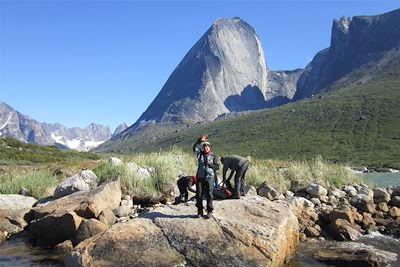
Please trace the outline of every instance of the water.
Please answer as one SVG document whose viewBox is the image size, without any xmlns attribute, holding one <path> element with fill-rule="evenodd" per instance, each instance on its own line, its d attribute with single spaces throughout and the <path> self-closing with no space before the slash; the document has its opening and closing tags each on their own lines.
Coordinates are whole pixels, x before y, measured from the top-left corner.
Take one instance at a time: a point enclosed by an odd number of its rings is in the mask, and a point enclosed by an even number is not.
<svg viewBox="0 0 400 267">
<path fill-rule="evenodd" d="M 54 249 L 45 249 L 34 246 L 30 243 L 29 238 L 26 233 L 21 235 L 15 236 L 1 244 L 0 245 L 0 267 L 19 266 L 34 266 L 47 267 L 49 266 L 54 267 L 63 266 L 63 257 L 62 253 L 57 251 Z"/>
<path fill-rule="evenodd" d="M 289 263 L 284 266 L 287 267 L 327 267 L 332 265 L 325 264 L 314 259 L 313 258 L 314 254 L 322 248 L 331 243 L 339 242 L 341 241 L 316 241 L 302 242 L 301 241 Z M 392 252 L 397 254 L 397 260 L 393 262 L 391 266 L 396 267 L 400 266 L 400 240 L 387 236 L 377 233 L 372 234 L 363 236 L 355 242 L 364 244 L 369 245 L 381 250 Z"/>
<path fill-rule="evenodd" d="M 386 188 L 387 186 L 392 185 L 400 185 L 400 173 L 363 173 L 362 175 L 364 179 L 365 179 L 380 187 Z"/>
</svg>

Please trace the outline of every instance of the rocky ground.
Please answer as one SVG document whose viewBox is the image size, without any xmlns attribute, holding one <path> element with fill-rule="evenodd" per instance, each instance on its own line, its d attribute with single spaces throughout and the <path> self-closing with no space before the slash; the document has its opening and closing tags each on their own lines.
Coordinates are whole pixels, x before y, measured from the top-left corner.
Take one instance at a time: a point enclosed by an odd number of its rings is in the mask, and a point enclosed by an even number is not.
<svg viewBox="0 0 400 267">
<path fill-rule="evenodd" d="M 38 201 L 28 196 L 16 195 L 0 195 L 0 242 L 5 242 L 8 236 L 26 230 L 36 241 L 39 246 L 56 247 L 66 252 L 65 265 L 70 266 L 102 266 L 111 264 L 139 266 L 147 265 L 160 266 L 184 265 L 191 266 L 249 266 L 280 266 L 288 260 L 298 245 L 299 240 L 355 240 L 368 233 L 378 231 L 384 234 L 400 238 L 400 186 L 388 188 L 370 188 L 363 184 L 346 185 L 342 188 L 326 187 L 316 184 L 282 193 L 265 184 L 258 188 L 246 187 L 247 195 L 239 200 L 225 200 L 215 201 L 215 212 L 213 218 L 209 220 L 195 217 L 196 207 L 192 201 L 178 205 L 170 205 L 175 196 L 163 200 L 164 205 L 154 200 L 139 205 L 136 196 L 122 194 L 119 180 L 97 185 L 97 178 L 93 172 L 87 170 L 76 174 L 59 185 L 51 198 Z M 316 260 L 334 264 L 340 254 L 340 261 L 349 264 L 360 261 L 363 266 L 385 266 L 396 260 L 400 256 L 369 248 L 347 245 L 334 248 L 328 246 L 315 255 Z"/>
</svg>

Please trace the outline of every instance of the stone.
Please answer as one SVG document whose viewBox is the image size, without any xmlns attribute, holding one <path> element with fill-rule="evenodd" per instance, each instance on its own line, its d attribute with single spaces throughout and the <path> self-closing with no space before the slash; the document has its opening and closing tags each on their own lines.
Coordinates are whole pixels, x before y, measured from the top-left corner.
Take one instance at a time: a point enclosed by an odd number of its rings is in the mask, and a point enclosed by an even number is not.
<svg viewBox="0 0 400 267">
<path fill-rule="evenodd" d="M 377 206 L 377 210 L 387 213 L 386 212 L 390 211 L 389 210 L 388 206 L 386 202 L 380 202 Z"/>
<path fill-rule="evenodd" d="M 109 228 L 108 225 L 105 224 L 95 219 L 89 219 L 87 220 L 83 220 L 79 226 L 78 230 L 77 231 L 77 236 L 75 240 L 75 244 L 77 244 L 88 238 L 89 238 L 105 231 Z"/>
<path fill-rule="evenodd" d="M 244 189 L 244 192 L 246 196 L 256 196 L 257 194 L 257 190 L 254 186 L 246 185 Z"/>
<path fill-rule="evenodd" d="M 294 193 L 291 191 L 287 191 L 284 193 L 285 197 L 294 197 Z"/>
<path fill-rule="evenodd" d="M 331 235 L 334 239 L 340 241 L 351 240 L 355 240 L 362 236 L 361 231 L 361 230 L 358 225 L 350 224 L 347 220 L 341 219 L 337 219 L 337 220 L 329 225 L 328 228 Z"/>
<path fill-rule="evenodd" d="M 395 218 L 400 217 L 400 208 L 394 207 L 393 207 L 389 209 L 389 213 L 392 218 L 397 219 Z"/>
<path fill-rule="evenodd" d="M 320 230 L 316 229 L 315 227 L 309 226 L 307 228 L 306 226 L 304 233 L 305 233 L 307 237 L 312 238 L 316 238 L 320 236 Z"/>
<path fill-rule="evenodd" d="M 319 195 L 319 201 L 320 199 L 321 203 L 328 203 L 329 199 L 329 197 L 325 195 L 321 195 L 320 197 Z"/>
<path fill-rule="evenodd" d="M 373 195 L 374 203 L 377 204 L 384 202 L 387 203 L 390 201 L 390 195 L 385 189 L 381 188 L 375 188 L 371 191 L 373 191 Z"/>
<path fill-rule="evenodd" d="M 362 185 L 357 188 L 358 195 L 359 194 L 360 194 L 364 195 L 368 197 L 368 199 L 371 199 L 372 200 L 374 196 L 374 192 L 366 186 L 364 185 Z"/>
<path fill-rule="evenodd" d="M 107 208 L 101 212 L 101 213 L 98 218 L 99 221 L 109 226 L 113 225 L 117 220 L 116 216 L 114 214 L 111 209 Z"/>
<path fill-rule="evenodd" d="M 113 214 L 114 212 L 115 216 L 120 217 L 129 217 L 130 214 L 131 216 L 132 210 L 133 209 L 128 206 L 120 206 L 116 208 L 113 210 Z"/>
<path fill-rule="evenodd" d="M 348 208 L 343 207 L 341 208 L 335 209 L 330 213 L 329 214 L 329 222 L 333 223 L 338 219 L 343 219 L 347 221 L 351 224 L 354 224 L 353 212 Z"/>
<path fill-rule="evenodd" d="M 262 184 L 257 190 L 258 195 L 264 197 L 265 197 L 272 201 L 278 199 L 280 194 L 277 190 L 270 186 L 265 184 Z"/>
<path fill-rule="evenodd" d="M 54 249 L 55 249 L 57 253 L 63 254 L 65 255 L 71 251 L 72 251 L 73 247 L 73 245 L 71 241 L 69 240 L 67 240 L 55 246 Z"/>
<path fill-rule="evenodd" d="M 364 229 L 365 230 L 375 226 L 376 224 L 376 223 L 372 217 L 373 216 L 369 213 L 364 212 L 363 215 L 363 220 L 361 221 L 361 225 L 362 229 Z"/>
<path fill-rule="evenodd" d="M 96 187 L 97 185 L 97 176 L 90 170 L 84 170 L 79 173 L 65 180 L 57 186 L 54 192 L 53 197 L 55 198 L 59 198 L 80 191 L 88 191 Z"/>
<path fill-rule="evenodd" d="M 65 259 L 65 266 L 96 266 L 109 262 L 116 266 L 187 266 L 282 266 L 289 258 L 296 248 L 299 238 L 297 218 L 284 203 L 273 202 L 258 196 L 253 197 L 246 197 L 239 200 L 219 201 L 214 202 L 215 209 L 212 219 L 205 220 L 194 215 L 196 210 L 195 203 L 190 202 L 185 205 L 163 206 L 126 222 L 116 224 L 102 234 L 85 240 L 78 245 Z"/>
<path fill-rule="evenodd" d="M 392 197 L 392 198 L 389 204 L 396 207 L 400 208 L 400 196 L 396 196 Z"/>
<path fill-rule="evenodd" d="M 118 158 L 114 157 L 110 157 L 109 160 L 109 164 L 112 166 L 121 166 L 123 164 L 122 160 L 121 160 Z"/>
<path fill-rule="evenodd" d="M 127 168 L 134 176 L 136 178 L 144 180 L 148 180 L 149 179 L 151 175 L 149 171 L 145 168 L 140 167 L 140 166 L 135 163 L 127 163 Z"/>
<path fill-rule="evenodd" d="M 5 231 L 12 235 L 21 232 L 28 225 L 25 219 L 26 214 L 30 211 L 32 207 L 37 201 L 36 199 L 32 197 L 14 194 L 4 195 L 6 194 L 0 194 L 0 232 Z"/>
<path fill-rule="evenodd" d="M 20 189 L 18 193 L 20 195 L 27 196 L 31 196 L 31 193 L 29 189 L 23 187 L 21 188 Z"/>
<path fill-rule="evenodd" d="M 330 189 L 328 196 L 334 196 L 336 198 L 342 198 L 346 196 L 346 192 L 342 190 L 335 188 L 331 190 Z"/>
<path fill-rule="evenodd" d="M 312 210 L 315 206 L 313 203 L 305 198 L 301 197 L 289 197 L 284 200 L 284 201 L 289 207 L 291 210 L 295 212 L 295 214 L 301 214 L 303 211 L 304 210 L 308 208 L 312 208 Z"/>
<path fill-rule="evenodd" d="M 332 195 L 328 197 L 328 199 L 327 203 L 333 206 L 337 206 L 339 202 L 338 201 L 336 197 Z"/>
<path fill-rule="evenodd" d="M 375 211 L 375 206 L 374 206 L 372 198 L 371 198 L 368 196 L 363 194 L 359 194 L 350 198 L 350 204 L 356 208 L 361 211 L 372 213 Z"/>
<path fill-rule="evenodd" d="M 7 236 L 6 232 L 2 231 L 0 231 L 0 244 L 6 241 L 7 240 Z"/>
<path fill-rule="evenodd" d="M 306 190 L 306 192 L 313 196 L 317 197 L 322 196 L 326 196 L 328 192 L 327 189 L 326 189 L 320 185 L 316 184 L 310 184 L 310 185 Z"/>
<path fill-rule="evenodd" d="M 397 254 L 392 252 L 381 250 L 365 244 L 356 242 L 336 242 L 334 243 L 329 243 L 323 246 L 319 246 L 318 250 L 313 257 L 317 260 L 326 264 L 330 266 L 363 266 L 367 267 L 386 266 L 391 266 L 397 259 Z"/>
<path fill-rule="evenodd" d="M 357 195 L 357 190 L 352 186 L 345 186 L 343 189 L 349 197 L 352 197 Z"/>
<path fill-rule="evenodd" d="M 317 206 L 321 205 L 321 202 L 319 198 L 311 198 L 310 200 L 313 204 Z"/>
<path fill-rule="evenodd" d="M 39 244 L 49 246 L 53 246 L 67 240 L 74 240 L 77 234 L 77 230 L 83 218 L 74 211 L 78 211 L 83 214 L 89 214 L 93 213 L 93 217 L 97 218 L 104 209 L 113 209 L 119 206 L 121 198 L 121 190 L 119 178 L 118 180 L 105 183 L 90 191 L 82 191 L 42 204 L 38 205 L 31 210 L 33 219 L 30 223 L 29 230 L 33 238 L 37 239 Z M 81 210 L 84 206 L 91 207 L 87 212 Z"/>
</svg>

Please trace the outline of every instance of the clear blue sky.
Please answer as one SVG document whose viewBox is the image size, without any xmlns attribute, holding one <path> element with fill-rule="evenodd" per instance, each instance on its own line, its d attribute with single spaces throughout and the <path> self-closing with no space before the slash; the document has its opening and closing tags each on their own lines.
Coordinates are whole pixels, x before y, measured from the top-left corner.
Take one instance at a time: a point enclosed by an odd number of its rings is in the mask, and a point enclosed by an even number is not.
<svg viewBox="0 0 400 267">
<path fill-rule="evenodd" d="M 218 18 L 241 17 L 254 27 L 262 42 L 268 67 L 272 70 L 287 70 L 305 67 L 317 52 L 329 46 L 332 21 L 342 16 L 375 15 L 400 8 L 400 0 L 300 1 L 155 1 L 90 1 L 80 1 L 0 0 L 0 99 L 21 112 L 37 120 L 50 123 L 59 122 L 68 127 L 84 127 L 93 122 L 110 126 L 112 131 L 121 122 L 134 123 L 156 96 L 174 69 L 194 44 Z"/>
</svg>

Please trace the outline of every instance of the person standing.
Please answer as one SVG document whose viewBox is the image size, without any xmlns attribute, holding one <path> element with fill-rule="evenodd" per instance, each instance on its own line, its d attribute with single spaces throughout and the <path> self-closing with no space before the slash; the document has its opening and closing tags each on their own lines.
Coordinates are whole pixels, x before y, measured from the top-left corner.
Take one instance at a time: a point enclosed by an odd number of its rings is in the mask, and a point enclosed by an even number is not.
<svg viewBox="0 0 400 267">
<path fill-rule="evenodd" d="M 198 210 L 197 215 L 199 218 L 203 216 L 203 197 L 205 197 L 207 204 L 207 215 L 204 216 L 204 218 L 209 219 L 212 215 L 214 209 L 212 201 L 213 201 L 213 193 L 215 173 L 219 167 L 217 159 L 213 153 L 212 153 L 210 144 L 207 142 L 203 142 L 203 148 L 201 153 L 198 158 L 198 169 L 196 175 L 197 180 L 196 185 L 196 205 Z"/>
<path fill-rule="evenodd" d="M 234 155 L 230 156 L 221 157 L 221 161 L 223 165 L 223 181 L 224 183 L 228 181 L 232 178 L 233 174 L 236 173 L 235 176 L 235 189 L 232 198 L 240 199 L 240 192 L 244 193 L 245 179 L 245 175 L 248 169 L 250 162 L 245 158 L 240 156 Z M 229 176 L 227 180 L 226 178 L 226 174 L 228 170 L 230 168 L 231 172 Z"/>
<path fill-rule="evenodd" d="M 193 146 L 193 151 L 196 155 L 197 159 L 201 155 L 203 147 L 203 143 L 206 142 L 208 142 L 208 135 L 206 134 L 202 134 L 198 139 L 194 145 Z"/>
</svg>

